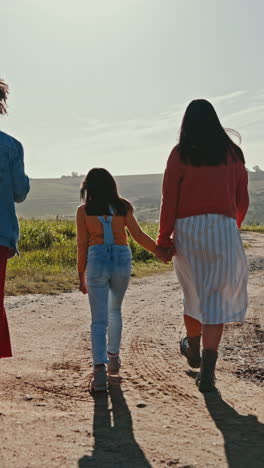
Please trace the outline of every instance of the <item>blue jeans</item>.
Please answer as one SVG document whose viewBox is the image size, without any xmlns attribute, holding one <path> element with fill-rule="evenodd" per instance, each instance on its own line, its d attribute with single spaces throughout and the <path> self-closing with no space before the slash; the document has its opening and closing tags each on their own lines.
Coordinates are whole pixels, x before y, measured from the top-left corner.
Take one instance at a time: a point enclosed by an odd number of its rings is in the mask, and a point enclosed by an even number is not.
<svg viewBox="0 0 264 468">
<path fill-rule="evenodd" d="M 93 365 L 108 363 L 107 351 L 112 354 L 119 353 L 121 337 L 122 327 L 121 305 L 128 286 L 131 273 L 131 252 L 128 246 L 111 245 L 104 244 L 98 245 L 90 246 L 88 250 L 87 269 L 87 282 L 92 321 L 91 326 L 91 333 Z"/>
</svg>

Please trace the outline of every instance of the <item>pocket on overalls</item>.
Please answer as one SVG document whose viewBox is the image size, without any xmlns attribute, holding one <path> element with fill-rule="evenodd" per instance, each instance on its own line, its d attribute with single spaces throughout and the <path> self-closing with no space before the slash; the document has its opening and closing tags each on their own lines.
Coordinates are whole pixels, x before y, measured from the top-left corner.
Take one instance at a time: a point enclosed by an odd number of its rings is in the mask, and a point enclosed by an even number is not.
<svg viewBox="0 0 264 468">
<path fill-rule="evenodd" d="M 131 264 L 132 256 L 130 248 L 127 246 L 115 246 L 114 253 L 114 273 L 115 273 L 123 277 L 130 277 L 131 273 Z"/>
<path fill-rule="evenodd" d="M 93 246 L 90 246 L 88 250 L 87 263 L 87 276 L 88 280 L 91 279 L 97 279 L 103 275 L 105 265 L 106 257 L 106 253 L 104 247 L 104 245 L 97 245 Z"/>
</svg>

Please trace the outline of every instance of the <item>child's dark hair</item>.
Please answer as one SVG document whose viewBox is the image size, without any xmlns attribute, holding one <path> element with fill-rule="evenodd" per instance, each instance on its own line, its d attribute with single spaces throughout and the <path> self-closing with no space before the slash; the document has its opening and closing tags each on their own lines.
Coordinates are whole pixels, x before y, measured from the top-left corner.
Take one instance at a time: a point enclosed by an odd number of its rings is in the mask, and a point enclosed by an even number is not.
<svg viewBox="0 0 264 468">
<path fill-rule="evenodd" d="M 6 103 L 8 94 L 9 92 L 9 88 L 7 84 L 1 79 L 0 80 L 0 114 L 3 115 L 7 113 L 7 107 Z"/>
<path fill-rule="evenodd" d="M 94 215 L 98 216 L 103 215 L 111 215 L 112 213 L 119 216 L 125 216 L 129 210 L 133 211 L 132 205 L 118 194 L 116 182 L 110 173 L 105 168 L 93 168 L 88 173 L 82 183 L 80 193 L 80 199 L 84 202 L 87 215 Z"/>
<path fill-rule="evenodd" d="M 241 161 L 245 163 L 243 153 L 239 146 L 235 144 L 229 136 L 227 131 L 233 133 L 240 138 L 239 134 L 233 130 L 225 130 L 222 126 L 215 110 L 211 103 L 204 99 L 198 99 L 191 102 L 188 106 L 185 112 L 182 123 L 178 148 L 181 159 L 185 164 L 190 164 L 194 166 L 200 166 L 204 165 L 211 166 L 216 166 L 227 162 L 228 153 L 233 157 L 234 161 Z"/>
</svg>

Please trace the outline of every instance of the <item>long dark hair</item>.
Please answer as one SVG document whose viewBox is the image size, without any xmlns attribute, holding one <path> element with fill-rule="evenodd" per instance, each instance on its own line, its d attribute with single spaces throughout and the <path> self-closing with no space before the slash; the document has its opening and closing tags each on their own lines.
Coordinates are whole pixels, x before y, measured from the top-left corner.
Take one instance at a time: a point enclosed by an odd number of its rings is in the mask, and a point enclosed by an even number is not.
<svg viewBox="0 0 264 468">
<path fill-rule="evenodd" d="M 179 151 L 182 162 L 196 166 L 216 166 L 227 162 L 229 152 L 235 161 L 241 160 L 245 164 L 243 153 L 239 146 L 232 141 L 227 132 L 231 132 L 240 138 L 239 134 L 233 130 L 225 130 L 222 126 L 215 110 L 211 103 L 203 99 L 198 99 L 192 101 L 188 106 L 185 112 L 181 126 L 179 143 L 177 147 Z"/>
<path fill-rule="evenodd" d="M 113 209 L 114 215 L 125 216 L 129 210 L 133 210 L 133 209 L 130 203 L 119 195 L 118 192 L 116 183 L 112 175 L 104 168 L 93 168 L 88 173 L 82 183 L 80 193 L 80 199 L 84 202 L 87 215 L 111 215 Z"/>
<path fill-rule="evenodd" d="M 1 79 L 0 80 L 0 114 L 2 115 L 7 113 L 7 104 L 6 106 L 7 97 L 9 92 L 9 88 L 7 84 Z"/>
</svg>

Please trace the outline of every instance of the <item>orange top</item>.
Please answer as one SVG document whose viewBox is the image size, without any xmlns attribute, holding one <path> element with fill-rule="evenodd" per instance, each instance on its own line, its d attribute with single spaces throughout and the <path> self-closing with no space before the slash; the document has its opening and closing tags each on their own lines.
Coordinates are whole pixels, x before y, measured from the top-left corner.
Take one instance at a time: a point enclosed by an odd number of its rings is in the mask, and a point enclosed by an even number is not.
<svg viewBox="0 0 264 468">
<path fill-rule="evenodd" d="M 78 263 L 78 271 L 81 273 L 86 271 L 87 253 L 89 246 L 93 245 L 104 244 L 104 236 L 102 223 L 97 216 L 87 215 L 85 209 L 85 205 L 81 205 L 77 210 L 76 218 L 77 230 L 77 241 Z M 151 252 L 154 252 L 156 248 L 156 244 L 153 239 L 143 232 L 132 212 L 129 210 L 126 216 L 121 216 L 113 215 L 112 226 L 115 245 L 128 245 L 126 230 L 126 226 L 130 233 L 134 238 L 142 247 Z"/>
</svg>

